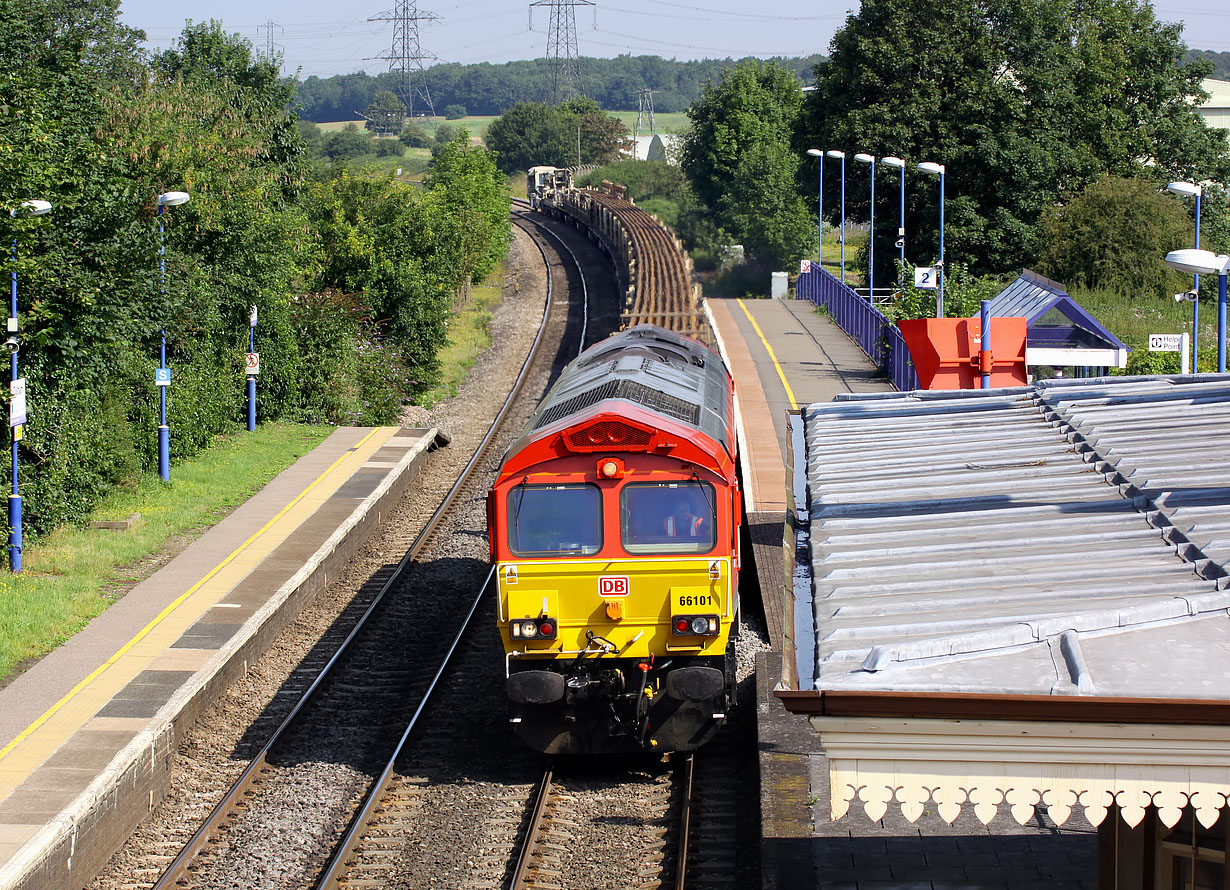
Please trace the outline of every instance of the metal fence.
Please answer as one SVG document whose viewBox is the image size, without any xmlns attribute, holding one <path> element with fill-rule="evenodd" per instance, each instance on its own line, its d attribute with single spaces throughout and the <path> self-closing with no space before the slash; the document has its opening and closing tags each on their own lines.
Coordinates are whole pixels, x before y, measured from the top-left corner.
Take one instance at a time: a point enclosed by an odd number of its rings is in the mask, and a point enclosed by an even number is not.
<svg viewBox="0 0 1230 890">
<path fill-rule="evenodd" d="M 907 347 L 899 329 L 864 298 L 825 270 L 813 266 L 811 271 L 800 274 L 796 283 L 797 299 L 806 299 L 825 309 L 830 317 L 853 339 L 868 356 L 892 381 L 898 391 L 911 391 L 920 387 Z"/>
</svg>

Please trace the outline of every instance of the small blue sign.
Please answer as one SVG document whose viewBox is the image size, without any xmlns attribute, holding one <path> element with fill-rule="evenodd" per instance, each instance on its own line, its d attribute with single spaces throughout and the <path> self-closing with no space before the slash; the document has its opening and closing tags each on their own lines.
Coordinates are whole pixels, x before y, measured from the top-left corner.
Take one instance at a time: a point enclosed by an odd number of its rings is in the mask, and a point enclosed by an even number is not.
<svg viewBox="0 0 1230 890">
<path fill-rule="evenodd" d="M 169 368 L 164 367 L 156 369 L 156 373 L 155 382 L 157 386 L 169 386 L 171 383 L 171 373 Z"/>
</svg>

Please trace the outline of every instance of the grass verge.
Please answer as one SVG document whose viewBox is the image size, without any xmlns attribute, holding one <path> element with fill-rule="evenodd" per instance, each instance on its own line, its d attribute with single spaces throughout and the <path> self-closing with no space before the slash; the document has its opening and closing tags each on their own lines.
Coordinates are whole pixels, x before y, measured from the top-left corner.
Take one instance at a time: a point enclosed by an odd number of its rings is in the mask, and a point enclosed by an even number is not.
<svg viewBox="0 0 1230 890">
<path fill-rule="evenodd" d="M 469 298 L 450 318 L 447 342 L 438 355 L 441 365 L 441 382 L 424 396 L 421 402 L 423 406 L 430 407 L 454 395 L 474 364 L 477 355 L 491 345 L 489 329 L 493 311 L 502 298 L 502 283 L 507 267 L 506 259 L 479 285 L 473 286 Z"/>
<path fill-rule="evenodd" d="M 0 576 L 0 683 L 7 682 L 24 664 L 53 650 L 159 566 L 173 550 L 217 522 L 329 435 L 333 428 L 269 422 L 251 433 L 243 432 L 220 436 L 215 444 L 192 459 L 172 466 L 172 482 L 164 483 L 155 476 L 145 476 L 109 494 L 92 514 L 91 520 L 115 520 L 141 514 L 133 528 L 123 531 L 75 527 L 62 528 L 25 544 L 22 573 Z"/>
</svg>

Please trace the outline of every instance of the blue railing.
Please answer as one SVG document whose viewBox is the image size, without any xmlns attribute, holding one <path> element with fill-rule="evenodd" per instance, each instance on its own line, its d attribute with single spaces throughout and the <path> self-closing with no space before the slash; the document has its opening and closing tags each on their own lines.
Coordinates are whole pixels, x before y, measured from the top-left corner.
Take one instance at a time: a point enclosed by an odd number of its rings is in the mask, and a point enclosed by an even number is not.
<svg viewBox="0 0 1230 890">
<path fill-rule="evenodd" d="M 891 380 L 897 391 L 918 390 L 919 384 L 908 349 L 899 329 L 855 291 L 827 272 L 813 266 L 811 271 L 799 275 L 796 284 L 797 299 L 806 299 L 825 309 L 830 317 L 854 340 L 867 355 Z"/>
</svg>

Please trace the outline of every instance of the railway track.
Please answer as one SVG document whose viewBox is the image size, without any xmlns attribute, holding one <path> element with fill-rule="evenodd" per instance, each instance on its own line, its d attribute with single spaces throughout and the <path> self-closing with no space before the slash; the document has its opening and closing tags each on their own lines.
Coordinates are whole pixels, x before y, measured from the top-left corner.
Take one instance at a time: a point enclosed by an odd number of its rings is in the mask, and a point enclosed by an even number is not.
<svg viewBox="0 0 1230 890">
<path fill-rule="evenodd" d="M 361 667 L 334 680 L 314 681 L 321 663 L 339 661 L 322 640 L 276 698 L 290 698 L 312 685 L 328 702 L 314 717 L 300 704 L 296 738 L 265 754 L 249 788 L 231 795 L 213 829 L 195 839 L 198 856 L 162 887 L 448 887 L 463 890 L 511 886 L 511 859 L 527 824 L 526 812 L 544 759 L 515 745 L 504 719 L 506 704 L 499 682 L 504 667 L 490 600 L 457 606 L 465 575 L 476 590 L 486 576 L 485 558 L 425 555 L 404 560 L 415 575 L 413 597 L 387 613 L 400 632 L 374 643 Z M 674 886 L 677 828 L 671 828 L 679 782 L 661 764 L 642 762 L 588 765 L 569 775 L 577 823 L 565 885 L 607 888 Z M 572 359 L 581 337 L 596 340 L 618 325 L 618 309 L 608 276 L 598 273 L 605 292 L 598 305 L 566 312 L 558 293 L 546 303 L 559 311 L 547 340 L 568 338 L 560 360 Z M 688 887 L 729 886 L 729 877 L 711 882 L 703 876 L 715 857 L 703 853 L 715 819 L 704 806 L 693 816 Z M 455 507 L 469 513 L 436 538 L 467 540 L 485 556 L 480 488 L 456 496 Z M 580 272 L 561 264 L 569 261 L 563 241 L 581 242 L 557 225 L 550 264 L 557 289 L 565 278 L 578 290 Z M 374 572 L 353 607 L 367 609 L 381 587 L 399 589 L 397 566 L 385 565 Z M 459 644 L 446 641 L 442 628 L 460 626 L 467 613 L 475 631 Z M 153 881 L 130 873 L 96 887 L 146 888 Z M 422 649 L 421 657 L 399 667 L 389 659 L 400 649 Z M 339 710 L 361 690 L 372 691 L 354 712 Z M 697 766 L 699 800 L 704 800 L 706 759 Z M 732 856 L 734 837 L 720 834 L 719 848 Z M 249 729 L 245 737 L 266 737 L 268 730 Z M 450 667 L 440 667 L 449 648 L 454 653 Z M 536 376 L 552 377 L 541 361 Z M 477 460 L 478 472 L 497 461 Z M 546 389 L 545 379 L 528 390 Z"/>
<path fill-rule="evenodd" d="M 394 774 L 392 764 L 448 670 L 449 661 L 479 608 L 481 592 L 463 610 L 456 607 L 457 566 L 451 566 L 452 584 L 437 588 L 428 555 L 441 536 L 436 530 L 455 504 L 481 503 L 487 480 L 485 471 L 473 482 L 476 470 L 488 471 L 494 464 L 493 448 L 512 434 L 499 423 L 517 403 L 523 380 L 538 378 L 509 426 L 516 430 L 560 356 L 540 347 L 576 324 L 565 301 L 557 302 L 550 283 L 543 320 L 533 348 L 502 410 L 457 483 L 393 570 L 385 572 L 381 587 L 343 643 L 309 684 L 302 697 L 154 886 L 225 886 L 259 871 L 262 862 L 278 859 L 280 876 L 271 886 L 334 886 L 347 861 L 335 850 L 351 845 Z M 426 634 L 416 645 L 407 645 L 406 629 L 421 626 L 426 617 L 432 627 L 460 622 L 463 629 L 442 659 L 437 633 Z M 459 574 L 470 575 L 472 592 L 482 587 L 474 563 Z M 416 596 L 404 595 L 412 573 Z M 543 250 L 549 276 L 552 264 Z M 572 358 L 576 347 L 561 358 Z M 286 830 L 291 821 L 299 830 Z"/>
</svg>

